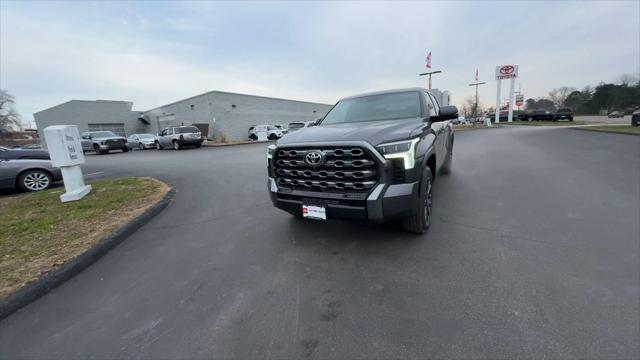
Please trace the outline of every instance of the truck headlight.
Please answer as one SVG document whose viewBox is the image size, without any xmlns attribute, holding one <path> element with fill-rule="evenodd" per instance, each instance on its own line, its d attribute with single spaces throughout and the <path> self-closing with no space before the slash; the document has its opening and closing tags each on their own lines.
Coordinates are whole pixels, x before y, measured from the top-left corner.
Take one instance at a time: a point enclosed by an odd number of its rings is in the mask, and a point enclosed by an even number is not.
<svg viewBox="0 0 640 360">
<path fill-rule="evenodd" d="M 405 169 L 412 169 L 415 165 L 415 149 L 416 145 L 420 140 L 420 138 L 415 138 L 410 140 L 381 144 L 375 148 L 383 155 L 385 159 L 403 159 Z"/>
<path fill-rule="evenodd" d="M 269 145 L 267 149 L 267 159 L 272 159 L 274 152 L 275 154 L 276 146 L 272 144 L 273 145 Z"/>
</svg>

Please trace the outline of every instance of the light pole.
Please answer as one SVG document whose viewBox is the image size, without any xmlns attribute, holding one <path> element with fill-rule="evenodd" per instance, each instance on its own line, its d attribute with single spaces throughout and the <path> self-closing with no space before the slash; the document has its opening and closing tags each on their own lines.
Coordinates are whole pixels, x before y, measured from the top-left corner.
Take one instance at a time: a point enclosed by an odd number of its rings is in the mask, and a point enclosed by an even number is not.
<svg viewBox="0 0 640 360">
<path fill-rule="evenodd" d="M 477 82 L 475 83 L 469 84 L 469 86 L 475 86 L 475 104 L 474 113 L 474 117 L 477 117 L 478 101 L 478 86 L 481 85 L 486 84 L 486 82 Z"/>
<path fill-rule="evenodd" d="M 419 76 L 423 76 L 428 75 L 429 79 L 428 88 L 430 91 L 432 87 L 431 76 L 434 74 L 440 73 L 443 71 L 439 71 L 433 71 L 424 73 L 420 73 Z"/>
</svg>

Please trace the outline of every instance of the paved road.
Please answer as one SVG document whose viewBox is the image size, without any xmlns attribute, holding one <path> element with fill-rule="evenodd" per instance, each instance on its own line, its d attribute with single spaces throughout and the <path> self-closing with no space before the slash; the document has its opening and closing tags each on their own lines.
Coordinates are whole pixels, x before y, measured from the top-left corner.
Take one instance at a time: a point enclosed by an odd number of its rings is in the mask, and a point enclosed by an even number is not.
<svg viewBox="0 0 640 360">
<path fill-rule="evenodd" d="M 299 220 L 271 207 L 265 187 L 265 145 L 179 151 L 151 151 L 89 157 L 85 173 L 104 172 L 93 176 L 153 175 L 165 180 L 177 187 L 176 201 L 137 233 L 84 272 L 0 324 L 0 358 L 30 357 L 35 358 L 329 358 L 636 358 L 640 355 L 639 262 L 640 137 L 548 128 L 514 127 L 462 132 L 457 135 L 453 175 L 436 179 L 434 224 L 424 238 L 406 234 L 395 226 L 340 222 L 317 223 Z"/>
</svg>

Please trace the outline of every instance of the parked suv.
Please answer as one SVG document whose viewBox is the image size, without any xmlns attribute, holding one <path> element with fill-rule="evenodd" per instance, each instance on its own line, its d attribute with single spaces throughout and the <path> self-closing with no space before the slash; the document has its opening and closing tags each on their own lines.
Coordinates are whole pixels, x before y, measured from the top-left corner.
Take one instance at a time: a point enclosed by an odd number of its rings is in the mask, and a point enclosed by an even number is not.
<svg viewBox="0 0 640 360">
<path fill-rule="evenodd" d="M 94 151 L 98 154 L 106 154 L 111 150 L 122 150 L 124 153 L 129 151 L 127 139 L 124 137 L 117 135 L 111 131 L 95 131 L 91 132 L 86 132 L 82 133 L 81 140 L 83 152 Z"/>
<path fill-rule="evenodd" d="M 449 120 L 458 118 L 458 109 L 454 106 L 440 106 L 434 96 L 421 87 L 372 93 L 341 99 L 317 125 L 302 131 L 291 132 L 268 148 L 268 190 L 274 206 L 300 217 L 324 220 L 335 218 L 381 221 L 401 218 L 406 231 L 423 234 L 430 226 L 432 219 L 433 184 L 439 173 L 446 174 L 451 168 L 454 139 L 453 126 Z"/>
<path fill-rule="evenodd" d="M 560 108 L 554 113 L 554 117 L 553 120 L 555 121 L 562 120 L 566 120 L 573 121 L 573 118 L 574 114 L 572 109 L 568 108 Z"/>
<path fill-rule="evenodd" d="M 259 139 L 258 132 L 266 132 L 267 139 L 272 140 L 276 140 L 280 138 L 284 135 L 284 131 L 281 128 L 277 127 L 282 125 L 254 125 L 249 128 L 248 133 L 248 138 L 255 141 Z"/>
<path fill-rule="evenodd" d="M 542 109 L 535 109 L 537 110 L 528 111 L 524 116 L 525 119 L 529 121 L 536 120 L 536 121 L 545 120 L 552 120 L 554 119 L 554 115 L 551 111 Z"/>
<path fill-rule="evenodd" d="M 200 130 L 194 126 L 176 126 L 165 128 L 157 137 L 155 141 L 156 147 L 159 151 L 166 147 L 171 147 L 176 150 L 180 150 L 185 146 L 194 146 L 197 148 L 201 147 L 203 140 Z"/>
</svg>

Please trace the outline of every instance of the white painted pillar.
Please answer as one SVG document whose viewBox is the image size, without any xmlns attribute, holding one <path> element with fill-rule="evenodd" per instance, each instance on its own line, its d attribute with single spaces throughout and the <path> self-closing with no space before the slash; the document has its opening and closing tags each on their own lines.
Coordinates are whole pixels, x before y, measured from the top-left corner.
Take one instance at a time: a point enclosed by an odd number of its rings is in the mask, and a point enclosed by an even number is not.
<svg viewBox="0 0 640 360">
<path fill-rule="evenodd" d="M 501 80 L 497 80 L 497 94 L 496 98 L 495 117 L 495 123 L 499 123 L 500 121 L 500 113 L 501 93 Z"/>
<path fill-rule="evenodd" d="M 512 122 L 513 115 L 514 99 L 515 83 L 515 79 L 513 76 L 510 80 L 510 90 L 509 103 L 508 118 L 508 122 Z"/>
</svg>

